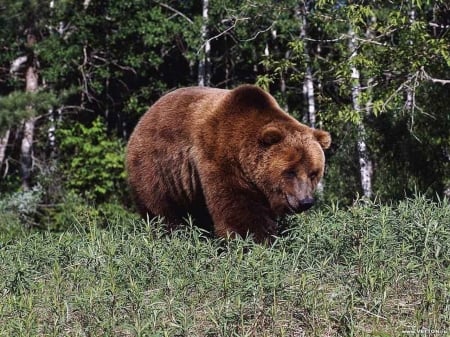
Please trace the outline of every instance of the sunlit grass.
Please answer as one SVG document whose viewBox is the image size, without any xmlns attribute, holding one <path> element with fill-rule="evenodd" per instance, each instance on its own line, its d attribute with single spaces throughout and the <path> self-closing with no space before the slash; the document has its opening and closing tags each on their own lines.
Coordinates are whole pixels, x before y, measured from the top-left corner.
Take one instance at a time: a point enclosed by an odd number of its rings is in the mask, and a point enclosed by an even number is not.
<svg viewBox="0 0 450 337">
<path fill-rule="evenodd" d="M 224 241 L 210 238 L 193 225 L 166 236 L 158 221 L 146 222 L 133 217 L 117 216 L 106 220 L 98 216 L 90 217 L 83 213 L 74 218 L 72 227 L 64 232 L 33 232 L 0 242 L 0 335 L 5 336 L 349 336 L 393 336 L 450 335 L 450 204 L 446 201 L 435 203 L 419 197 L 391 206 L 361 203 L 347 209 L 332 207 L 314 211 L 290 219 L 286 233 L 278 238 L 272 247 L 258 245 L 249 240 Z"/>
</svg>

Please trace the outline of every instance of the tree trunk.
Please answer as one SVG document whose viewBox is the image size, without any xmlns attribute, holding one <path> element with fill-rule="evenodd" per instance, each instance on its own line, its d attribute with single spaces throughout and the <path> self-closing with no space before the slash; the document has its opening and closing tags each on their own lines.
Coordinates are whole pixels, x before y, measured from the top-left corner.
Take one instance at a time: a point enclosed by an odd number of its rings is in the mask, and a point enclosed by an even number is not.
<svg viewBox="0 0 450 337">
<path fill-rule="evenodd" d="M 208 12 L 208 6 L 209 8 L 208 0 L 202 0 L 202 16 L 201 37 L 201 41 L 203 44 L 201 49 L 200 54 L 198 69 L 198 86 L 210 86 L 210 42 L 208 38 L 208 19 L 209 21 Z"/>
<path fill-rule="evenodd" d="M 305 62 L 305 77 L 303 86 L 303 90 L 304 96 L 308 106 L 307 117 L 309 124 L 312 128 L 316 128 L 316 111 L 314 95 L 314 86 L 310 59 L 308 45 L 305 39 L 307 36 L 307 17 L 306 15 L 308 11 L 307 4 L 305 4 L 305 8 L 299 14 L 298 12 L 300 23 L 300 36 L 303 41 L 304 47 L 303 55 Z"/>
<path fill-rule="evenodd" d="M 405 89 L 406 93 L 406 97 L 405 106 L 406 112 L 410 114 L 411 116 L 411 123 L 410 127 L 412 130 L 413 126 L 414 106 L 414 100 L 415 94 L 413 86 L 411 81 L 411 85 L 407 85 Z M 416 17 L 415 7 L 414 9 L 413 5 L 408 14 L 409 16 L 409 22 L 411 26 L 415 21 Z M 413 40 L 412 42 L 411 40 L 407 42 L 411 45 L 413 45 Z M 408 79 L 412 78 L 410 76 Z"/>
<path fill-rule="evenodd" d="M 356 40 L 352 29 L 350 26 L 349 33 L 350 38 L 349 41 L 350 61 L 351 67 L 351 77 L 352 85 L 351 92 L 353 109 L 357 112 L 360 117 L 357 127 L 357 148 L 360 171 L 360 177 L 363 196 L 370 199 L 372 195 L 372 181 L 373 167 L 372 162 L 370 159 L 369 152 L 367 148 L 366 140 L 367 136 L 364 124 L 364 114 L 360 104 L 361 98 L 360 73 L 358 69 L 351 61 L 357 54 Z"/>
<path fill-rule="evenodd" d="M 47 130 L 48 143 L 50 150 L 50 158 L 55 158 L 56 154 L 56 131 L 57 119 L 60 118 L 60 111 L 59 109 L 55 111 L 52 107 L 51 109 L 48 110 L 49 122 L 49 126 Z"/>
<path fill-rule="evenodd" d="M 359 159 L 360 172 L 362 191 L 363 189 L 363 196 L 367 198 L 372 198 L 372 179 L 373 169 L 372 162 L 370 159 L 365 139 L 366 139 L 366 131 L 364 126 L 362 122 L 360 122 L 357 127 L 358 133 L 357 147 Z"/>
<path fill-rule="evenodd" d="M 3 137 L 0 137 L 0 175 L 2 171 L 1 171 L 3 164 L 5 160 L 6 150 L 6 146 L 7 148 L 10 132 L 10 130 L 6 130 L 5 135 L 4 133 Z"/>
<path fill-rule="evenodd" d="M 23 131 L 23 136 L 21 144 L 21 156 L 20 160 L 21 168 L 22 188 L 25 190 L 29 190 L 31 186 L 31 172 L 33 164 L 33 146 L 34 134 L 36 118 L 32 117 L 24 122 Z M 32 60 L 26 71 L 26 92 L 33 93 L 37 91 L 38 87 L 38 75 L 36 65 L 34 60 Z M 29 105 L 28 109 L 33 109 L 33 106 Z"/>
<path fill-rule="evenodd" d="M 308 107 L 308 120 L 309 124 L 312 128 L 316 128 L 316 110 L 314 96 L 314 88 L 311 67 L 308 63 L 305 70 L 304 93 Z"/>
</svg>

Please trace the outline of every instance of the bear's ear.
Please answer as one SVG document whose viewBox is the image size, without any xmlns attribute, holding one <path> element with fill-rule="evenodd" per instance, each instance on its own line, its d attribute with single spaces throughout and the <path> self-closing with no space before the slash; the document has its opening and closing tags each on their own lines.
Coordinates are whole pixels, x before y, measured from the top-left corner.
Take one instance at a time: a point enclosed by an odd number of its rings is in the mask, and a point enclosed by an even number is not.
<svg viewBox="0 0 450 337">
<path fill-rule="evenodd" d="M 322 149 L 327 149 L 330 147 L 331 143 L 331 137 L 329 133 L 325 131 L 316 129 L 314 129 L 313 132 L 313 134 L 318 143 L 321 145 Z"/>
<path fill-rule="evenodd" d="M 278 143 L 284 138 L 284 134 L 281 130 L 274 126 L 267 126 L 261 131 L 260 138 L 261 143 L 268 146 Z"/>
<path fill-rule="evenodd" d="M 230 91 L 230 102 L 233 108 L 233 111 L 245 111 L 249 108 L 254 108 L 263 111 L 268 110 L 277 105 L 276 101 L 270 96 L 270 94 L 258 87 L 253 85 L 242 85 Z"/>
</svg>

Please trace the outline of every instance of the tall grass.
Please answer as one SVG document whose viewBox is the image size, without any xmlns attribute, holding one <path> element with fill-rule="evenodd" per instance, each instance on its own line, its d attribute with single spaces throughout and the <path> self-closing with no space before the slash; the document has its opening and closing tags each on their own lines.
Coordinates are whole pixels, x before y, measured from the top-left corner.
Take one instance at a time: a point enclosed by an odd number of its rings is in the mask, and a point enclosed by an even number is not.
<svg viewBox="0 0 450 337">
<path fill-rule="evenodd" d="M 40 231 L 14 237 L 0 235 L 0 336 L 286 336 L 450 336 L 450 206 L 448 201 L 432 202 L 420 196 L 391 206 L 359 203 L 348 209 L 331 207 L 290 218 L 286 232 L 270 248 L 255 244 L 250 240 L 219 240 L 210 238 L 193 225 L 166 236 L 159 221 L 143 221 L 119 211 L 117 217 L 88 216 L 82 212 L 73 217 L 70 229 L 63 232 Z"/>
</svg>

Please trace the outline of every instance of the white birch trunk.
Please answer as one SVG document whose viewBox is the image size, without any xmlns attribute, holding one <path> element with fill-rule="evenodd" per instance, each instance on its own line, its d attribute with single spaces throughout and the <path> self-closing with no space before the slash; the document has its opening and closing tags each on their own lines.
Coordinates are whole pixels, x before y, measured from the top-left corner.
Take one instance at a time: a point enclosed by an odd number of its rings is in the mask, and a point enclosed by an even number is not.
<svg viewBox="0 0 450 337">
<path fill-rule="evenodd" d="M 23 136 L 21 144 L 21 156 L 20 160 L 21 168 L 22 188 L 25 190 L 29 190 L 31 186 L 31 171 L 33 164 L 33 145 L 35 125 L 36 119 L 33 117 L 25 121 L 23 127 Z M 26 72 L 26 92 L 32 93 L 37 91 L 38 87 L 38 75 L 37 70 L 33 62 L 28 68 Z M 33 109 L 33 107 L 29 105 L 28 109 Z"/>
<path fill-rule="evenodd" d="M 198 86 L 210 86 L 210 42 L 208 38 L 208 22 L 209 18 L 208 14 L 209 0 L 202 0 L 202 18 L 203 22 L 201 28 L 201 40 L 203 44 L 200 54 L 198 69 Z"/>
<path fill-rule="evenodd" d="M 365 140 L 366 136 L 365 128 L 362 122 L 358 124 L 358 135 L 357 146 L 359 158 L 360 172 L 361 180 L 361 184 L 363 192 L 364 197 L 371 198 L 373 193 L 372 190 L 372 181 L 373 167 L 372 162 L 369 157 L 369 154 Z"/>
<path fill-rule="evenodd" d="M 357 127 L 357 148 L 360 171 L 360 177 L 363 196 L 367 198 L 371 198 L 373 193 L 372 190 L 372 181 L 373 167 L 366 144 L 366 132 L 363 121 L 363 112 L 360 105 L 361 94 L 360 75 L 358 68 L 351 63 L 352 101 L 353 109 L 359 114 L 360 118 Z M 350 62 L 357 54 L 356 40 L 352 29 L 350 26 L 349 33 L 350 38 L 349 40 Z"/>
<path fill-rule="evenodd" d="M 56 127 L 55 112 L 53 108 L 52 108 L 48 110 L 49 119 L 48 117 L 49 122 L 49 126 L 47 132 L 48 142 L 50 149 L 50 156 L 52 159 L 55 155 L 56 151 Z"/>
<path fill-rule="evenodd" d="M 306 66 L 305 83 L 304 85 L 306 89 L 306 98 L 308 106 L 308 117 L 309 123 L 312 128 L 316 128 L 316 111 L 314 95 L 314 89 L 312 71 L 309 62 Z"/>
<path fill-rule="evenodd" d="M 10 132 L 10 130 L 7 130 L 3 136 L 4 137 L 0 137 L 0 172 L 1 174 L 1 169 L 5 160 L 6 150 L 6 146 L 7 148 Z"/>
<path fill-rule="evenodd" d="M 306 13 L 302 13 L 298 13 L 300 22 L 300 36 L 304 43 L 304 50 L 303 55 L 305 62 L 305 77 L 303 87 L 304 96 L 307 103 L 308 108 L 307 117 L 309 124 L 312 128 L 316 128 L 316 109 L 314 95 L 314 86 L 312 73 L 311 62 L 309 54 L 308 46 L 305 39 L 307 36 L 307 20 Z M 305 7 L 305 12 L 308 10 Z"/>
<path fill-rule="evenodd" d="M 413 127 L 412 123 L 413 119 L 414 107 L 414 95 L 415 97 L 414 89 L 412 85 L 407 85 L 405 89 L 406 93 L 406 97 L 405 106 L 406 111 L 411 114 L 411 128 Z M 412 26 L 416 18 L 416 12 L 414 7 L 412 7 L 408 14 L 409 14 L 409 22 Z M 412 45 L 414 41 L 409 41 L 409 44 Z"/>
</svg>

